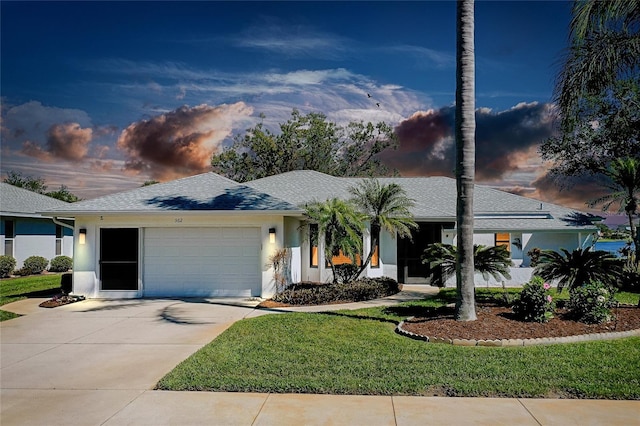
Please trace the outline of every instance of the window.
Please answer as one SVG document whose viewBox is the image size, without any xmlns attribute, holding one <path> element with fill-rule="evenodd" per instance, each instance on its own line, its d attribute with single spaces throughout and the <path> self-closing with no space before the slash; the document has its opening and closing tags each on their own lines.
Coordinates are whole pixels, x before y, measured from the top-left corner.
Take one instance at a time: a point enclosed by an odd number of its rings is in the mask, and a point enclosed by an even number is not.
<svg viewBox="0 0 640 426">
<path fill-rule="evenodd" d="M 14 257 L 14 249 L 15 229 L 15 225 L 13 220 L 5 220 L 5 227 L 4 254 L 10 256 Z"/>
<path fill-rule="evenodd" d="M 370 266 L 372 268 L 380 268 L 379 255 L 379 250 L 380 242 L 379 244 L 380 236 L 380 230 L 379 226 L 372 226 L 371 231 L 371 250 L 373 253 L 371 257 Z"/>
<path fill-rule="evenodd" d="M 63 229 L 61 225 L 56 225 L 56 234 L 55 251 L 55 255 L 57 256 L 62 255 L 63 245 L 63 238 L 64 234 Z"/>
<path fill-rule="evenodd" d="M 353 263 L 351 259 L 340 251 L 340 252 L 337 256 L 333 256 L 332 258 L 332 262 L 334 266 L 344 264 L 351 264 Z M 361 265 L 361 259 L 360 255 L 356 255 L 356 263 L 357 265 Z M 327 266 L 330 266 L 328 262 L 327 261 Z"/>
<path fill-rule="evenodd" d="M 495 236 L 495 246 L 506 246 L 507 250 L 511 252 L 510 245 L 510 234 L 508 233 L 496 233 Z"/>
<path fill-rule="evenodd" d="M 309 239 L 310 237 L 310 267 L 314 268 L 318 267 L 318 224 L 310 224 L 309 229 L 310 234 Z"/>
</svg>

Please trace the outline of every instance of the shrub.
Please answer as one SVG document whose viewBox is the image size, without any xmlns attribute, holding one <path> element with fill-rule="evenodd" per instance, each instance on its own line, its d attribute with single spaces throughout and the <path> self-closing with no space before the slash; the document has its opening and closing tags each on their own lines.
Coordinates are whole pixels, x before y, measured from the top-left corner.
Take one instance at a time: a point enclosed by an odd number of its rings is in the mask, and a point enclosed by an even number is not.
<svg viewBox="0 0 640 426">
<path fill-rule="evenodd" d="M 488 281 L 492 277 L 498 282 L 504 281 L 504 278 L 510 279 L 510 268 L 513 264 L 510 257 L 510 253 L 505 246 L 494 246 L 474 245 L 474 271 L 481 273 L 484 279 Z M 455 274 L 456 268 L 457 246 L 439 243 L 429 244 L 424 251 L 421 260 L 423 264 L 429 264 L 431 284 L 440 287 L 444 286 L 448 278 Z"/>
<path fill-rule="evenodd" d="M 597 324 L 610 321 L 612 318 L 611 309 L 615 304 L 614 289 L 599 281 L 593 280 L 583 286 L 574 288 L 570 293 L 570 297 L 567 306 L 572 317 L 581 322 L 592 324 Z"/>
<path fill-rule="evenodd" d="M 65 272 L 72 268 L 73 262 L 71 258 L 67 256 L 57 256 L 51 260 L 49 270 L 51 272 Z"/>
<path fill-rule="evenodd" d="M 518 298 L 514 304 L 513 310 L 517 317 L 524 321 L 544 323 L 553 318 L 554 304 L 553 299 L 549 293 L 550 285 L 544 281 L 541 277 L 534 276 L 529 283 L 524 284 L 523 288 Z"/>
<path fill-rule="evenodd" d="M 21 276 L 28 276 L 33 274 L 30 268 L 23 267 L 19 269 L 15 271 L 14 270 L 14 275 Z"/>
<path fill-rule="evenodd" d="M 39 274 L 46 269 L 49 262 L 46 258 L 39 256 L 29 256 L 24 262 L 23 269 L 30 271 L 30 273 L 24 275 L 35 274 Z"/>
<path fill-rule="evenodd" d="M 336 280 L 338 283 L 342 283 L 346 284 L 353 280 L 360 268 L 356 264 L 345 263 L 344 264 L 334 265 L 334 272 L 336 275 Z"/>
<path fill-rule="evenodd" d="M 558 280 L 558 292 L 566 286 L 570 291 L 593 280 L 597 280 L 612 286 L 621 276 L 623 269 L 622 261 L 613 254 L 603 251 L 593 251 L 589 248 L 584 249 L 579 248 L 571 252 L 565 249 L 561 249 L 562 253 L 549 250 L 543 250 L 539 257 L 538 263 L 534 270 L 535 274 L 546 280 Z"/>
<path fill-rule="evenodd" d="M 527 252 L 527 256 L 531 257 L 530 258 L 530 265 L 531 267 L 535 267 L 538 265 L 540 257 L 541 252 L 541 248 L 533 248 Z"/>
<path fill-rule="evenodd" d="M 16 260 L 12 256 L 6 255 L 0 255 L 0 279 L 8 276 L 14 271 L 16 264 Z"/>
<path fill-rule="evenodd" d="M 640 292 L 640 273 L 635 271 L 625 270 L 622 274 L 619 283 L 620 290 L 624 291 L 635 292 Z"/>
<path fill-rule="evenodd" d="M 333 303 L 338 302 L 352 302 L 375 299 L 388 296 L 396 293 L 400 290 L 398 284 L 395 280 L 385 277 L 380 278 L 363 278 L 347 284 L 343 283 L 331 284 L 302 283 L 292 285 L 282 292 L 273 296 L 272 300 L 278 302 L 293 305 L 316 305 Z"/>
</svg>

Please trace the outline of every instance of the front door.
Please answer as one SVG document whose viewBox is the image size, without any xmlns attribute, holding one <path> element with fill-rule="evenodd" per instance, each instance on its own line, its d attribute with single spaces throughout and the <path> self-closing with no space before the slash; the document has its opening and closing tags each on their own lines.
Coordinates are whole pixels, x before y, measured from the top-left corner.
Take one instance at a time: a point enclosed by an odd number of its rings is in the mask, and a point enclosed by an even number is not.
<svg viewBox="0 0 640 426">
<path fill-rule="evenodd" d="M 408 284 L 430 284 L 428 277 L 431 273 L 429 266 L 422 263 L 422 254 L 427 246 L 437 242 L 441 242 L 442 236 L 442 228 L 453 228 L 453 223 L 420 222 L 417 230 L 412 231 L 412 238 L 399 238 L 397 243 L 398 263 L 398 282 Z"/>
<path fill-rule="evenodd" d="M 121 290 L 134 291 L 138 290 L 138 278 L 139 240 L 137 228 L 102 228 L 100 231 L 100 267 L 101 289 L 105 291 L 114 290 Z"/>
</svg>

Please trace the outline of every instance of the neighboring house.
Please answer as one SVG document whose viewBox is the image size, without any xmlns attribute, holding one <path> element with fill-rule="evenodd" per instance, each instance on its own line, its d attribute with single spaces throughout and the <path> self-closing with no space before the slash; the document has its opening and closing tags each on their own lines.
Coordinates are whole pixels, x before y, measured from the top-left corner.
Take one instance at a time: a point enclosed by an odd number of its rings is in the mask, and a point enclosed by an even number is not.
<svg viewBox="0 0 640 426">
<path fill-rule="evenodd" d="M 349 198 L 349 188 L 359 182 L 360 178 L 339 178 L 312 171 L 294 171 L 241 184 L 212 173 L 208 173 L 67 205 L 44 213 L 56 217 L 75 217 L 76 232 L 83 236 L 76 241 L 74 264 L 74 293 L 92 297 L 154 297 L 271 296 L 275 287 L 269 257 L 281 248 L 290 248 L 289 281 L 327 281 L 331 279 L 331 271 L 324 258 L 321 238 L 319 247 L 310 245 L 309 228 L 303 226 L 303 204 L 333 197 Z M 576 225 L 571 218 L 575 211 L 478 185 L 475 190 L 476 242 L 485 245 L 506 244 L 522 276 L 515 276 L 513 284 L 521 284 L 530 278 L 528 250 L 535 247 L 544 249 L 575 248 L 585 244 L 596 229 L 593 225 Z M 456 189 L 455 180 L 443 177 L 423 178 L 380 178 L 381 183 L 399 183 L 415 202 L 413 213 L 420 226 L 411 239 L 398 239 L 383 231 L 372 262 L 365 273 L 369 276 L 389 276 L 403 283 L 426 283 L 426 266 L 419 261 L 426 244 L 437 242 L 455 243 L 455 219 Z M 369 231 L 363 237 L 366 256 L 371 248 Z"/>
<path fill-rule="evenodd" d="M 60 255 L 73 256 L 73 226 L 71 220 L 57 221 L 50 217 L 42 215 L 38 212 L 54 208 L 65 208 L 69 203 L 62 201 L 2 182 L 0 182 L 0 240 L 1 254 L 13 256 L 16 260 L 16 268 L 21 268 L 25 259 L 31 256 L 41 256 L 49 260 Z"/>
</svg>

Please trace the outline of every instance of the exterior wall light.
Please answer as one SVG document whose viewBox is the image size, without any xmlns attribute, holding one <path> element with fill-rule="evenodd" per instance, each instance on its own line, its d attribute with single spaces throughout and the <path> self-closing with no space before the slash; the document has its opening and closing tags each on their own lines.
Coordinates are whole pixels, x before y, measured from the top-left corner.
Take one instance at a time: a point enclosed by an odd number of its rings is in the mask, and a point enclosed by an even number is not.
<svg viewBox="0 0 640 426">
<path fill-rule="evenodd" d="M 81 228 L 79 231 L 79 244 L 81 245 L 85 245 L 86 243 L 86 235 L 87 231 L 86 228 Z"/>
<path fill-rule="evenodd" d="M 276 229 L 274 228 L 269 228 L 269 239 L 270 243 L 275 243 L 276 239 Z"/>
</svg>

